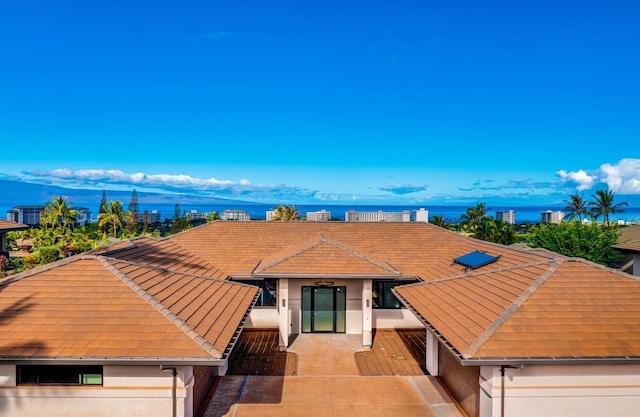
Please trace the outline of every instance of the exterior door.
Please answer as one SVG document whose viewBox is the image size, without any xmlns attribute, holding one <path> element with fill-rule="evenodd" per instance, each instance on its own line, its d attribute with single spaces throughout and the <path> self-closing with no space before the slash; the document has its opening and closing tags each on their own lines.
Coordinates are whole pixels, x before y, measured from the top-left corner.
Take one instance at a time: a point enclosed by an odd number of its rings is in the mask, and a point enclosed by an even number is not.
<svg viewBox="0 0 640 417">
<path fill-rule="evenodd" d="M 338 287 L 302 287 L 302 333 L 345 333 L 346 306 L 346 287 L 342 286 Z"/>
</svg>

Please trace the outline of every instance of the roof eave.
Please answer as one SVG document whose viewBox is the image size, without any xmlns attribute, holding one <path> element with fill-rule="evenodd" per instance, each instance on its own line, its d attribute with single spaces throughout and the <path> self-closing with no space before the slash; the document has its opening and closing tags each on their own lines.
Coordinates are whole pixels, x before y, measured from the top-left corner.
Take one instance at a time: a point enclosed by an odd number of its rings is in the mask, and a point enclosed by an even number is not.
<svg viewBox="0 0 640 417">
<path fill-rule="evenodd" d="M 503 358 L 469 358 L 465 359 L 458 356 L 463 366 L 510 366 L 545 365 L 619 365 L 640 364 L 640 357 L 631 356 L 627 357 L 542 357 L 514 358 L 507 357 Z"/>
<path fill-rule="evenodd" d="M 20 365 L 32 364 L 51 365 L 59 365 L 63 364 L 68 365 L 113 365 L 148 366 L 164 364 L 190 365 L 199 366 L 225 366 L 226 359 L 213 358 L 171 357 L 151 357 L 147 358 L 139 357 L 72 357 L 65 358 L 33 357 L 0 357 L 0 363 L 8 363 Z"/>
<path fill-rule="evenodd" d="M 416 280 L 417 276 L 408 276 L 396 274 L 337 274 L 323 273 L 319 274 L 281 273 L 274 273 L 270 274 L 260 273 L 247 276 L 232 276 L 231 279 L 276 279 L 280 278 L 309 279 L 371 279 L 398 280 Z"/>
</svg>

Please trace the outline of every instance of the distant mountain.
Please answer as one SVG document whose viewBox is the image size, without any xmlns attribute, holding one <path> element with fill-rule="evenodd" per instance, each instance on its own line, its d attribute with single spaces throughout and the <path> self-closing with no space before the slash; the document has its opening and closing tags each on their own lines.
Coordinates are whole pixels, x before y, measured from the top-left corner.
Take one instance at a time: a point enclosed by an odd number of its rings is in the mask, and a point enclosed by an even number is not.
<svg viewBox="0 0 640 417">
<path fill-rule="evenodd" d="M 66 196 L 74 206 L 99 206 L 103 190 L 73 189 L 62 187 L 37 184 L 11 180 L 0 180 L 0 207 L 10 207 L 18 205 L 43 205 L 56 196 Z M 184 194 L 168 194 L 143 192 L 137 191 L 140 204 L 253 204 L 249 202 L 219 198 L 206 197 Z M 126 209 L 131 198 L 132 190 L 125 191 L 105 189 L 109 201 L 120 200 Z"/>
</svg>

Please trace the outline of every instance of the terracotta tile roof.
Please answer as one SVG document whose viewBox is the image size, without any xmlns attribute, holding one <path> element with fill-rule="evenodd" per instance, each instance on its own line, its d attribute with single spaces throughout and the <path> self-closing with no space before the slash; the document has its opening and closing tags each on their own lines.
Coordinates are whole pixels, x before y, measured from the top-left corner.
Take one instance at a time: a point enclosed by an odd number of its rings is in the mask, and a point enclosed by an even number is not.
<svg viewBox="0 0 640 417">
<path fill-rule="evenodd" d="M 401 276 L 400 272 L 384 262 L 373 259 L 325 238 L 321 233 L 296 247 L 287 248 L 263 260 L 254 271 L 253 275 L 270 275 L 281 276 L 301 274 L 308 275 L 321 275 L 364 276 L 371 277 L 382 276 L 386 277 Z"/>
<path fill-rule="evenodd" d="M 614 247 L 621 250 L 635 252 L 640 252 L 640 224 L 635 226 L 628 226 L 620 228 L 620 235 L 617 241 L 617 243 Z"/>
<path fill-rule="evenodd" d="M 77 256 L 0 281 L 0 358 L 84 359 L 152 360 L 166 358 L 209 361 L 221 358 L 225 354 L 253 301 L 257 291 L 255 287 L 157 268 L 139 266 L 131 263 L 92 256 Z"/>
<path fill-rule="evenodd" d="M 29 228 L 30 226 L 23 224 L 11 221 L 0 219 L 0 232 L 5 232 L 21 230 L 25 230 Z"/>
<path fill-rule="evenodd" d="M 556 260 L 496 271 L 461 276 L 394 288 L 396 292 L 464 359 L 521 358 L 573 358 L 640 357 L 640 281 L 635 277 L 582 260 L 560 258 Z"/>
<path fill-rule="evenodd" d="M 331 259 L 317 256 L 323 249 L 337 256 L 343 247 L 342 259 L 350 252 L 369 268 L 376 264 L 383 269 L 390 268 L 405 276 L 413 277 L 418 276 L 424 280 L 428 280 L 460 274 L 462 267 L 451 264 L 454 258 L 475 250 L 485 251 L 501 258 L 490 267 L 495 269 L 548 259 L 558 256 L 511 248 L 468 238 L 430 224 L 422 223 L 276 222 L 232 222 L 216 221 L 168 238 L 196 255 L 213 263 L 231 276 L 249 276 L 259 267 L 264 267 L 280 258 L 287 273 L 303 274 L 338 270 Z M 299 252 L 313 241 L 318 242 L 320 233 L 325 238 L 325 244 L 319 244 L 306 252 Z"/>
<path fill-rule="evenodd" d="M 89 252 L 89 254 L 101 255 L 132 262 L 138 262 L 153 266 L 160 267 L 180 272 L 204 275 L 215 278 L 226 278 L 226 274 L 206 260 L 198 257 L 181 246 L 176 242 L 166 239 L 155 239 L 144 237 L 140 237 L 121 242 Z"/>
</svg>

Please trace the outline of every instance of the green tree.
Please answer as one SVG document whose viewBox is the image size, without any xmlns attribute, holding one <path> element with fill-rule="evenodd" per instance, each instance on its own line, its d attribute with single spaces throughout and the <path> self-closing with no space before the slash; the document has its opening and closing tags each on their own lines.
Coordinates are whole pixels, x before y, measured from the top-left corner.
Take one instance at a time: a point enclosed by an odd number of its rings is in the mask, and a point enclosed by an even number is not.
<svg viewBox="0 0 640 417">
<path fill-rule="evenodd" d="M 514 226 L 499 219 L 495 221 L 495 228 L 493 236 L 491 241 L 495 243 L 506 245 L 510 245 L 518 241 L 518 240 Z"/>
<path fill-rule="evenodd" d="M 100 213 L 98 216 L 98 223 L 100 227 L 104 230 L 113 230 L 113 237 L 118 237 L 118 228 L 122 227 L 122 225 L 124 218 L 124 213 L 121 201 L 114 201 L 107 204 L 105 213 Z"/>
<path fill-rule="evenodd" d="M 53 197 L 52 201 L 45 203 L 45 209 L 42 211 L 40 221 L 41 225 L 46 228 L 50 228 L 62 230 L 63 229 L 72 229 L 75 224 L 77 217 L 77 211 L 73 209 L 69 203 L 67 203 L 67 197 L 60 196 L 58 197 Z"/>
<path fill-rule="evenodd" d="M 443 228 L 447 228 L 449 227 L 449 223 L 447 223 L 444 217 L 444 216 L 439 215 L 435 215 L 431 217 L 430 222 L 430 223 Z"/>
<path fill-rule="evenodd" d="M 486 206 L 486 203 L 482 202 L 476 204 L 476 206 L 468 208 L 465 213 L 461 217 L 461 224 L 470 231 L 474 233 L 476 226 L 480 224 L 484 219 L 488 217 Z"/>
<path fill-rule="evenodd" d="M 473 237 L 477 239 L 493 242 L 496 229 L 496 225 L 493 219 L 487 218 L 483 218 L 480 222 L 476 224 L 474 228 Z"/>
<path fill-rule="evenodd" d="M 147 234 L 148 234 L 150 230 L 149 219 L 149 214 L 148 210 L 145 210 L 143 214 L 143 224 L 142 233 L 146 235 Z"/>
<path fill-rule="evenodd" d="M 220 220 L 221 218 L 218 212 L 217 211 L 213 211 L 209 213 L 207 213 L 206 220 L 207 223 L 210 222 L 217 220 Z"/>
<path fill-rule="evenodd" d="M 601 215 L 603 216 L 603 220 L 608 226 L 609 222 L 609 218 L 610 214 L 620 213 L 623 212 L 621 207 L 628 206 L 628 202 L 622 202 L 614 204 L 615 193 L 611 190 L 598 190 L 591 196 L 594 200 L 589 205 L 591 208 L 591 213 L 595 220 Z"/>
<path fill-rule="evenodd" d="M 571 257 L 580 257 L 603 265 L 612 266 L 615 261 L 619 259 L 620 253 L 612 247 L 617 241 L 619 231 L 617 226 L 604 225 L 593 222 L 589 224 L 583 224 L 579 222 L 563 222 L 559 224 L 544 223 L 534 227 L 529 236 L 529 246 L 543 248 Z"/>
<path fill-rule="evenodd" d="M 300 215 L 296 207 L 291 205 L 281 206 L 283 205 L 278 205 L 275 210 L 275 213 L 271 220 L 278 221 L 290 221 L 297 220 Z"/>
<path fill-rule="evenodd" d="M 567 217 L 569 220 L 573 219 L 577 216 L 579 221 L 582 221 L 582 217 L 585 216 L 586 217 L 589 213 L 588 204 L 586 200 L 584 199 L 582 194 L 571 194 L 569 200 L 564 200 L 566 207 L 562 210 L 567 213 Z"/>
</svg>

